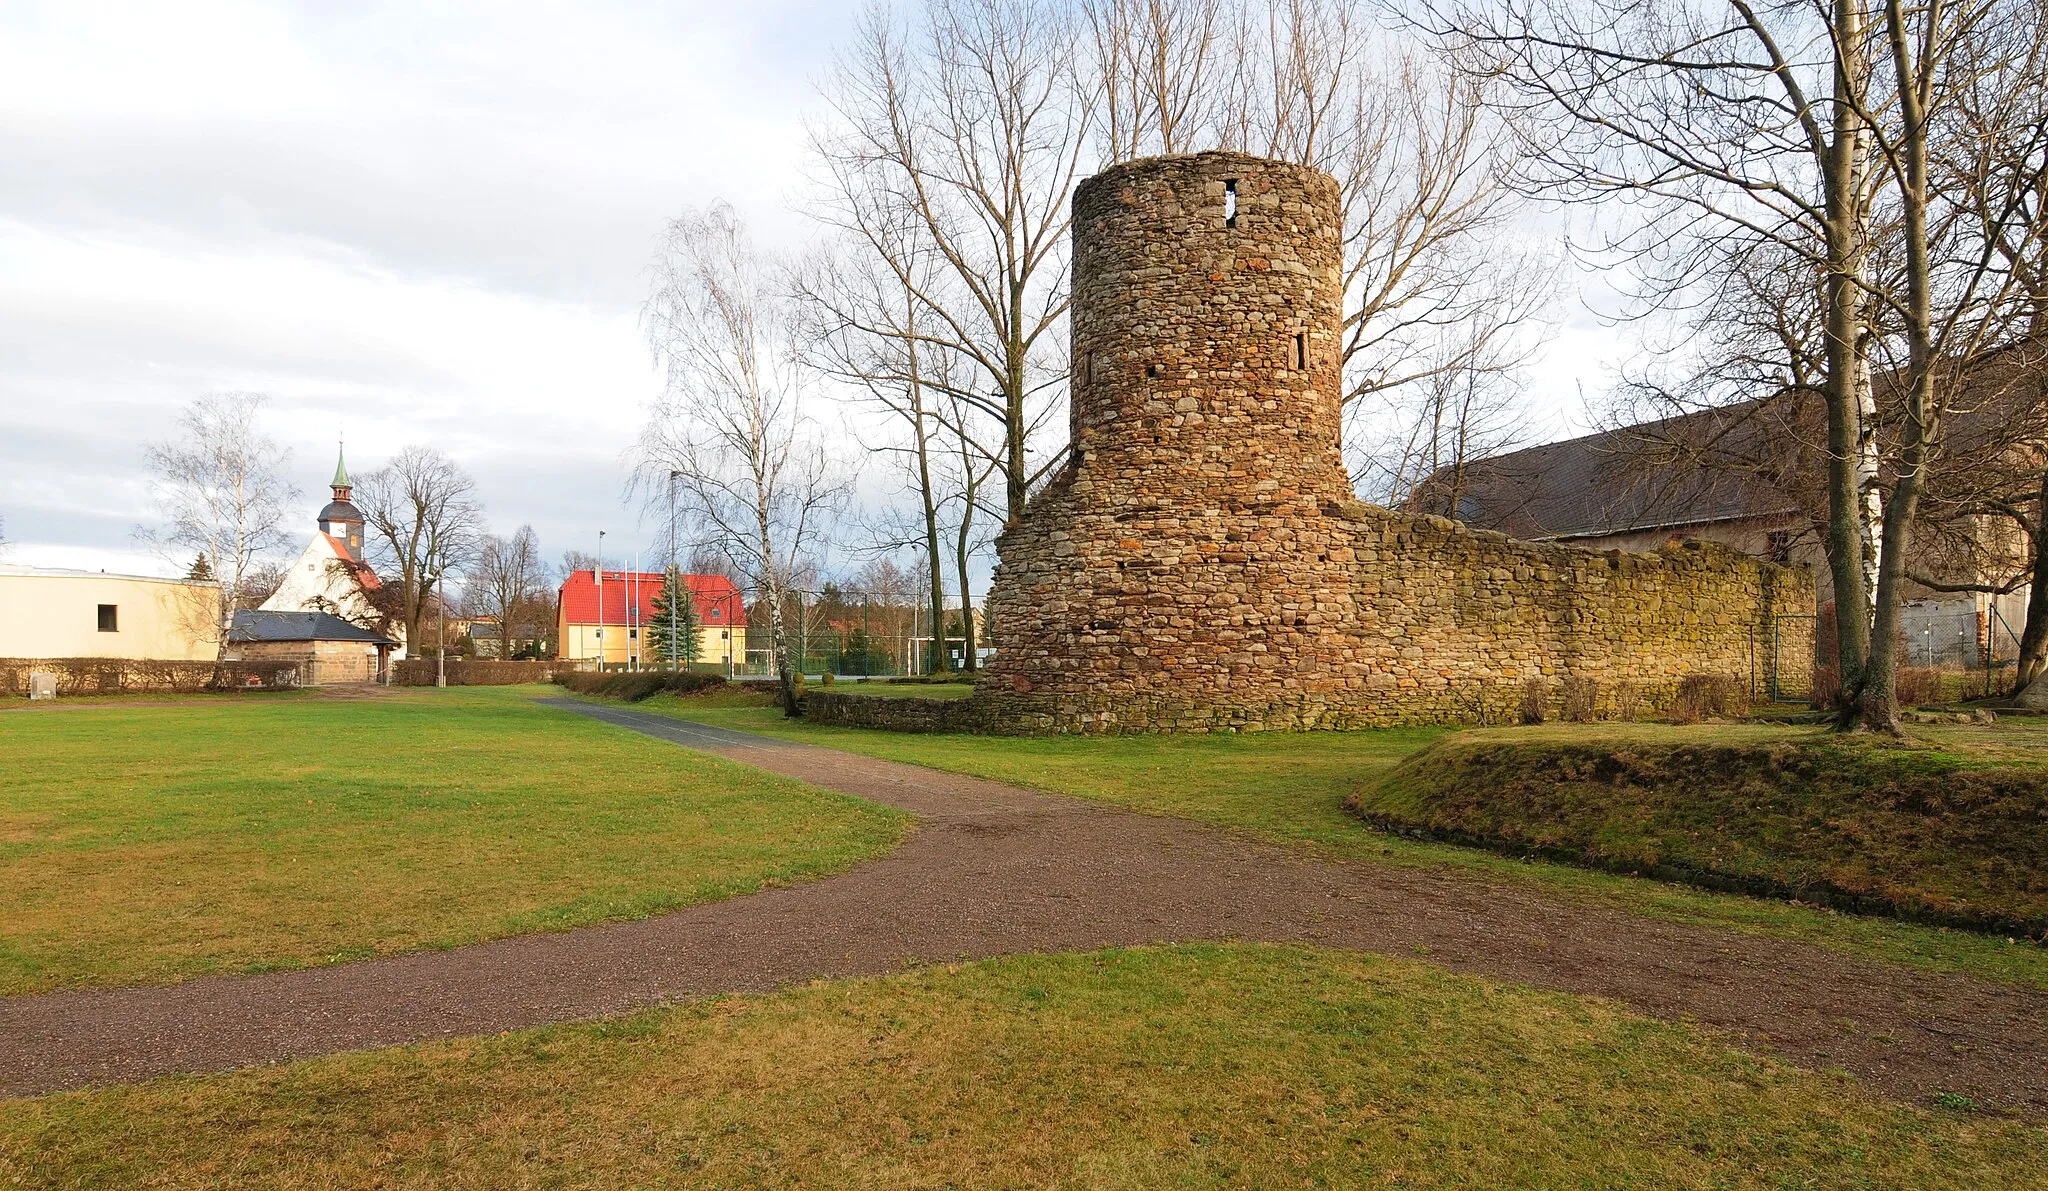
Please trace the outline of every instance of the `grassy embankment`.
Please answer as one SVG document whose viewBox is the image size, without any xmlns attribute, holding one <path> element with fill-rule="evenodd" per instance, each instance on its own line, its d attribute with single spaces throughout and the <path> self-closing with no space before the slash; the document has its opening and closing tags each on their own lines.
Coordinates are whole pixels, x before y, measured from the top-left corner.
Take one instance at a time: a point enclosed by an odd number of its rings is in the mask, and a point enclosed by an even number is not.
<svg viewBox="0 0 2048 1191">
<path fill-rule="evenodd" d="M 45 1186 L 267 1187 L 1277 1187 L 2014 1188 L 2048 1181 L 2048 1135 L 2038 1126 L 1874 1099 L 1850 1077 L 1790 1069 L 1685 1026 L 1642 1019 L 1606 1003 L 1456 977 L 1422 963 L 1284 946 L 1190 946 L 1009 959 L 707 1001 L 612 1020 L 347 1055 L 222 1075 L 0 1103 L 0 1180 Z"/>
<path fill-rule="evenodd" d="M 1839 913 L 1788 902 L 1714 892 L 1550 863 L 1531 863 L 1471 848 L 1409 840 L 1370 830 L 1345 808 L 1346 799 L 1446 733 L 1442 728 L 1410 728 L 1342 733 L 1020 738 L 909 734 L 819 726 L 788 719 L 753 695 L 723 693 L 689 699 L 656 699 L 642 709 L 1118 804 L 1132 809 L 1208 821 L 1351 858 L 1410 865 L 1455 867 L 1489 879 L 1537 883 L 1563 896 L 1670 920 L 1807 940 L 1843 951 L 2037 987 L 2048 987 L 2048 948 L 1976 933 Z M 1688 726 L 1549 725 L 1489 731 L 1498 738 L 1561 741 L 1599 736 L 1690 744 L 1760 745 L 1823 736 L 1818 729 L 1768 724 L 1703 724 Z M 2035 764 L 2048 759 L 2048 719 L 2012 719 L 1990 726 L 1931 726 L 1915 729 L 1916 741 L 1973 762 Z"/>
<path fill-rule="evenodd" d="M 1588 729 L 1575 733 L 1456 733 L 1405 760 L 1352 795 L 1351 806 L 1378 826 L 1513 852 L 1531 851 L 1572 862 L 1983 930 L 2038 937 L 2048 931 L 2048 768 L 1930 747 L 1906 748 L 1882 738 L 1805 735 L 1758 744 L 1661 740 L 1640 731 Z"/>
<path fill-rule="evenodd" d="M 230 696 L 11 706 L 0 719 L 0 996 L 64 986 L 165 983 L 203 974 L 310 965 L 634 917 L 836 871 L 894 846 L 908 820 L 887 810 L 631 734 L 530 701 L 544 689 L 459 688 L 342 698 Z"/>
</svg>

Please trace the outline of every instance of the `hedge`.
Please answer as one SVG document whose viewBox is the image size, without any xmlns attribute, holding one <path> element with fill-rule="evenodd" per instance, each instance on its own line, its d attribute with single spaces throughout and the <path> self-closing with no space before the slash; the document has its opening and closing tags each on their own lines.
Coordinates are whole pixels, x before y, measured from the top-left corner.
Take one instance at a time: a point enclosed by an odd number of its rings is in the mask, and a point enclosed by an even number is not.
<svg viewBox="0 0 2048 1191">
<path fill-rule="evenodd" d="M 59 695 L 68 697 L 138 693 L 198 693 L 211 690 L 282 689 L 297 686 L 298 670 L 296 663 L 275 661 L 227 662 L 104 658 L 60 658 L 52 659 L 0 659 L 0 695 L 27 696 L 31 672 L 56 673 Z"/>
<path fill-rule="evenodd" d="M 675 672 L 658 671 L 606 672 L 562 671 L 554 675 L 553 682 L 577 694 L 638 702 L 658 694 L 689 695 L 724 687 L 728 681 L 721 675 L 687 671 Z"/>
</svg>

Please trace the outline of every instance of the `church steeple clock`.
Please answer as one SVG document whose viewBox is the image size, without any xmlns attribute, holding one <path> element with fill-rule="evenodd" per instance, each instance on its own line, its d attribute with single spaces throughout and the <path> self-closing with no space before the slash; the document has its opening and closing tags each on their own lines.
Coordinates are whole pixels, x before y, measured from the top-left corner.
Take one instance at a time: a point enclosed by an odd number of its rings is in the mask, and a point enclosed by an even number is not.
<svg viewBox="0 0 2048 1191">
<path fill-rule="evenodd" d="M 363 516 L 351 502 L 352 483 L 346 471 L 343 455 L 338 446 L 337 465 L 331 484 L 333 499 L 319 514 L 319 529 L 340 544 L 352 560 L 359 563 L 363 561 Z"/>
</svg>

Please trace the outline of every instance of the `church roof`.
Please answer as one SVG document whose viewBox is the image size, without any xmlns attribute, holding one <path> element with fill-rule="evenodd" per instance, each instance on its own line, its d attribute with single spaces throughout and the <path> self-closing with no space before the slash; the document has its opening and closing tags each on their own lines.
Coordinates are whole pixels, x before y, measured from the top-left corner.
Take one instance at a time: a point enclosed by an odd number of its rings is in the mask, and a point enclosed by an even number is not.
<svg viewBox="0 0 2048 1191">
<path fill-rule="evenodd" d="M 348 521 L 360 523 L 365 520 L 362 514 L 351 502 L 341 501 L 332 501 L 322 509 L 318 517 L 319 522 Z"/>
<path fill-rule="evenodd" d="M 338 444 L 337 453 L 337 467 L 330 487 L 345 488 L 352 486 L 345 467 L 344 454 L 342 448 Z"/>
<path fill-rule="evenodd" d="M 379 644 L 396 644 L 392 639 L 325 612 L 311 611 L 235 611 L 228 639 L 233 643 L 316 641 L 337 641 Z"/>
</svg>

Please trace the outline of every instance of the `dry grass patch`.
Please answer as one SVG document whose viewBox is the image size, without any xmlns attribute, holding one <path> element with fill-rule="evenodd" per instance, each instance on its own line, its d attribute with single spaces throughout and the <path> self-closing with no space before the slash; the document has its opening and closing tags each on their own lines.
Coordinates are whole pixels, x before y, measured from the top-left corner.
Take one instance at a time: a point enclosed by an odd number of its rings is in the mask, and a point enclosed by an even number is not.
<svg viewBox="0 0 2048 1191">
<path fill-rule="evenodd" d="M 499 1188 L 508 1187 L 1275 1187 L 2016 1188 L 2048 1180 L 2048 1135 L 2033 1125 L 1874 1100 L 1852 1078 L 1791 1070 L 1683 1026 L 1653 1022 L 1604 1003 L 1456 977 L 1422 964 L 1294 947 L 1194 946 L 1005 960 L 706 1002 L 619 1019 L 0 1104 L 0 1176 L 46 1186 Z"/>
</svg>

